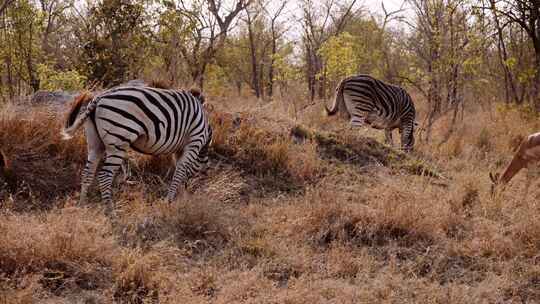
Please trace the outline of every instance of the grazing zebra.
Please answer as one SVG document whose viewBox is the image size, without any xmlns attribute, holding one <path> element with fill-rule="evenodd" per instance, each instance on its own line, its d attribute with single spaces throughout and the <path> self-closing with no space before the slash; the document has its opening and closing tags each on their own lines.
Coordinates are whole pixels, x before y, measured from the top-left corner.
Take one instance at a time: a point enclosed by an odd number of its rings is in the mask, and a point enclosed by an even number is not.
<svg viewBox="0 0 540 304">
<path fill-rule="evenodd" d="M 89 188 L 92 183 L 100 161 L 104 160 L 97 177 L 103 201 L 107 203 L 108 208 L 112 208 L 111 186 L 115 173 L 124 164 L 128 148 L 144 154 L 156 155 L 171 154 L 175 157 L 176 167 L 167 195 L 168 202 L 175 200 L 178 186 L 203 168 L 208 161 L 208 147 L 212 138 L 212 131 L 203 107 L 204 97 L 198 90 L 182 91 L 145 87 L 119 87 L 104 92 L 94 97 L 87 92 L 76 98 L 66 118 L 65 125 L 62 132 L 64 139 L 69 139 L 84 123 L 87 142 L 88 158 L 82 174 L 82 182 L 80 198 L 81 204 L 86 202 Z M 80 111 L 85 105 L 87 110 Z"/>
<path fill-rule="evenodd" d="M 393 85 L 387 84 L 368 75 L 358 75 L 345 78 L 336 89 L 336 95 L 333 105 L 329 108 L 325 106 L 328 115 L 334 115 L 340 110 L 346 114 L 350 119 L 352 126 L 362 126 L 366 124 L 376 129 L 384 129 L 387 143 L 392 144 L 392 130 L 398 128 L 401 135 L 401 145 L 403 150 L 407 152 L 412 151 L 414 145 L 415 107 L 410 96 L 403 88 Z"/>
</svg>

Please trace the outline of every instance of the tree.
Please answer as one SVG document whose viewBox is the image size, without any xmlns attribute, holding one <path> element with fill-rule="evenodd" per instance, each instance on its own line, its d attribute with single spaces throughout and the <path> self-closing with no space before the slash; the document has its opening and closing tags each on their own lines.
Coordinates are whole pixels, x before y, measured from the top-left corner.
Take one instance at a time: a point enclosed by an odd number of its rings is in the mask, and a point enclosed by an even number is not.
<svg viewBox="0 0 540 304">
<path fill-rule="evenodd" d="M 503 31 L 503 27 L 501 24 L 499 14 L 497 10 L 496 0 L 489 0 L 490 8 L 493 14 L 493 19 L 498 38 L 497 47 L 499 59 L 499 62 L 504 71 L 505 95 L 505 99 L 507 103 L 511 100 L 517 103 L 521 103 L 522 101 L 519 97 L 516 89 L 515 78 L 508 64 L 509 60 L 509 56 L 507 50 L 506 44 Z"/>
<path fill-rule="evenodd" d="M 173 10 L 175 14 L 179 14 L 182 22 L 179 26 L 186 30 L 188 34 L 178 38 L 181 40 L 174 41 L 176 49 L 179 49 L 182 59 L 186 61 L 188 70 L 191 76 L 192 81 L 196 83 L 202 88 L 204 83 L 204 75 L 207 67 L 215 57 L 218 51 L 224 44 L 229 30 L 240 12 L 250 5 L 253 0 L 238 0 L 234 2 L 231 9 L 227 9 L 223 1 L 219 0 L 198 0 L 190 2 L 190 7 L 182 1 L 178 3 L 171 2 L 168 4 L 169 10 Z"/>
<path fill-rule="evenodd" d="M 114 0 L 105 0 L 101 3 L 89 9 L 84 35 L 80 39 L 89 41 L 82 41 L 83 49 L 82 69 L 91 81 L 97 81 L 106 86 L 116 85 L 125 81 L 132 76 L 144 60 L 144 52 L 146 39 L 144 32 L 145 9 L 143 5 L 134 1 Z"/>
<path fill-rule="evenodd" d="M 261 7 L 253 7 L 252 9 L 246 8 L 245 10 L 246 16 L 245 21 L 247 28 L 251 66 L 251 80 L 250 84 L 257 98 L 260 98 L 262 94 L 262 74 L 263 66 L 260 62 L 260 57 L 264 56 L 265 49 L 259 46 L 261 39 L 264 34 L 264 25 L 260 16 Z M 258 3 L 260 6 L 265 4 L 263 3 Z M 255 27 L 259 27 L 258 31 Z"/>
<path fill-rule="evenodd" d="M 324 77 L 329 79 L 335 81 L 355 73 L 359 64 L 357 55 L 355 57 L 355 44 L 354 37 L 345 31 L 337 36 L 331 37 L 320 47 L 318 54 L 322 59 L 325 67 L 324 72 L 325 73 Z"/>
<path fill-rule="evenodd" d="M 9 6 L 15 2 L 15 0 L 4 0 L 0 2 L 0 16 L 2 16 Z"/>
<path fill-rule="evenodd" d="M 471 31 L 468 22 L 470 11 L 466 4 L 466 0 L 410 0 L 416 15 L 415 24 L 410 24 L 413 29 L 413 34 L 408 43 L 411 50 L 417 59 L 414 64 L 415 68 L 415 73 L 406 79 L 414 84 L 425 96 L 429 104 L 429 110 L 424 127 L 426 131 L 426 140 L 430 140 L 432 127 L 435 121 L 453 109 L 453 122 L 455 120 L 459 106 L 463 104 L 462 92 L 464 87 L 466 74 L 465 65 L 474 62 L 475 51 L 470 48 Z M 427 90 L 422 89 L 427 86 Z"/>
<path fill-rule="evenodd" d="M 41 58 L 41 50 L 37 42 L 40 34 L 39 17 L 37 10 L 31 3 L 25 0 L 14 2 L 5 7 L 2 17 L 1 38 L 2 36 L 2 49 L 1 49 L 5 74 L 1 82 L 6 84 L 9 98 L 26 93 L 28 89 L 35 91 L 39 89 L 39 80 L 36 69 L 36 62 Z"/>
<path fill-rule="evenodd" d="M 272 12 L 265 8 L 265 14 L 269 17 L 270 21 L 271 47 L 270 60 L 268 70 L 268 77 L 267 92 L 269 97 L 273 96 L 274 83 L 276 58 L 278 57 L 278 41 L 283 35 L 287 30 L 282 25 L 278 24 L 278 19 L 282 14 L 287 5 L 287 1 L 283 0 L 278 5 L 276 10 Z"/>
<path fill-rule="evenodd" d="M 534 75 L 534 85 L 533 102 L 537 109 L 540 110 L 540 2 L 536 0 L 490 0 L 489 7 L 493 12 L 496 22 L 498 28 L 499 36 L 501 36 L 502 28 L 499 22 L 499 15 L 504 16 L 508 21 L 517 25 L 527 34 L 533 47 L 534 53 L 534 64 L 535 68 Z M 508 85 L 512 85 L 509 73 L 506 70 Z M 509 60 L 504 58 L 504 50 L 501 49 L 503 60 Z M 502 37 L 499 37 L 500 41 L 503 41 Z"/>
<path fill-rule="evenodd" d="M 325 1 L 321 6 L 315 3 L 311 0 L 303 0 L 301 4 L 303 12 L 302 24 L 303 32 L 302 40 L 303 44 L 306 67 L 306 77 L 311 101 L 315 98 L 316 93 L 318 93 L 319 98 L 323 98 L 325 94 L 324 77 L 323 64 L 318 51 L 326 40 L 341 33 L 352 16 L 356 13 L 352 10 L 357 0 L 352 0 L 341 2 L 334 0 Z"/>
</svg>

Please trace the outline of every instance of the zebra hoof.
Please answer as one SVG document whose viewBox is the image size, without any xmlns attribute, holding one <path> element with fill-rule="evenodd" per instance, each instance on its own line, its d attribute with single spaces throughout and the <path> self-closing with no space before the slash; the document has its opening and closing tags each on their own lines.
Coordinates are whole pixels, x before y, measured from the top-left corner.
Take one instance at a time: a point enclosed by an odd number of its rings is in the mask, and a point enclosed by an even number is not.
<svg viewBox="0 0 540 304">
<path fill-rule="evenodd" d="M 81 199 L 74 205 L 77 207 L 85 207 L 89 204 L 88 203 L 87 199 Z"/>
<path fill-rule="evenodd" d="M 113 217 L 116 217 L 117 214 L 116 209 L 114 204 L 110 203 L 106 203 L 104 211 L 105 215 Z"/>
</svg>

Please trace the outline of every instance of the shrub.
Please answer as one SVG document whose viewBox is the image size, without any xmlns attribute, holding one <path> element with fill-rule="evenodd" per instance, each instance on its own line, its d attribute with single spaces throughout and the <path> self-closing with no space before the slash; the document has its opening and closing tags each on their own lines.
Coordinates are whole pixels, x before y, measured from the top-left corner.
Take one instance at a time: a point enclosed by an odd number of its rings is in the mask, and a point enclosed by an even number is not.
<svg viewBox="0 0 540 304">
<path fill-rule="evenodd" d="M 78 91 L 83 89 L 86 81 L 86 77 L 80 74 L 76 70 L 62 71 L 56 71 L 48 65 L 44 64 L 38 64 L 37 70 L 40 81 L 40 88 L 45 90 L 52 91 L 57 91 L 61 90 L 66 91 Z"/>
</svg>

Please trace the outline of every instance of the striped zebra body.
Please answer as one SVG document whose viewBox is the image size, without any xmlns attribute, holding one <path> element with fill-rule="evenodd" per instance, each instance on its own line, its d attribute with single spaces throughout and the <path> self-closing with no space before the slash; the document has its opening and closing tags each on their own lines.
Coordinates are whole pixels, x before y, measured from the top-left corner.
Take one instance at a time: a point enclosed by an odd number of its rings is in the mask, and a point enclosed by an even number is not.
<svg viewBox="0 0 540 304">
<path fill-rule="evenodd" d="M 64 130 L 64 138 L 70 138 L 78 128 L 84 124 L 88 149 L 88 159 L 82 175 L 81 196 L 81 204 L 86 201 L 89 187 L 92 183 L 99 164 L 102 159 L 102 166 L 97 176 L 103 200 L 110 205 L 112 201 L 111 187 L 114 176 L 118 169 L 124 166 L 127 153 L 129 148 L 141 153 L 152 155 L 174 155 L 176 160 L 176 168 L 167 196 L 168 201 L 173 201 L 176 197 L 178 186 L 203 168 L 208 163 L 208 147 L 212 137 L 212 132 L 202 105 L 204 98 L 198 91 L 180 91 L 136 86 L 138 87 L 120 87 L 106 91 L 95 97 L 85 94 L 79 96 L 68 116 Z M 80 110 L 87 103 L 86 111 Z"/>
<path fill-rule="evenodd" d="M 370 76 L 366 75 L 358 75 L 343 79 L 336 89 L 336 96 L 333 104 L 330 108 L 326 107 L 327 115 L 335 115 L 340 109 L 347 114 L 353 126 L 361 126 L 368 125 L 376 129 L 384 129 L 387 143 L 392 143 L 392 131 L 398 127 L 401 137 L 401 145 L 403 150 L 408 152 L 413 150 L 414 142 L 414 130 L 416 113 L 413 101 L 410 96 L 403 88 L 385 83 Z"/>
</svg>

